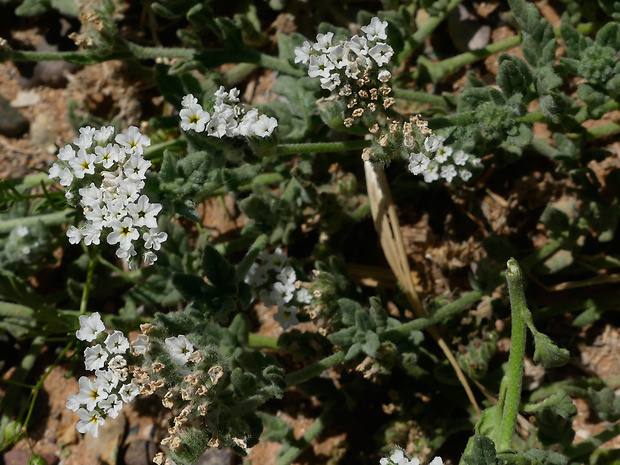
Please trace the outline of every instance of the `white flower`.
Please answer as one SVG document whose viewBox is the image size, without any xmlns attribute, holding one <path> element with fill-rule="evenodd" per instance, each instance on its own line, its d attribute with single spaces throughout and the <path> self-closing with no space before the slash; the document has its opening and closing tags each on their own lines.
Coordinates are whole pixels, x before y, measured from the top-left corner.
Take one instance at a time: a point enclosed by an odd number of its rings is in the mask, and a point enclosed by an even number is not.
<svg viewBox="0 0 620 465">
<path fill-rule="evenodd" d="M 290 266 L 286 266 L 278 273 L 277 278 L 280 282 L 287 284 L 294 284 L 296 280 L 296 274 L 294 269 Z"/>
<path fill-rule="evenodd" d="M 445 179 L 447 182 L 451 182 L 453 178 L 457 176 L 457 172 L 455 166 L 453 165 L 445 165 L 441 167 L 441 174 L 440 172 L 441 177 Z"/>
<path fill-rule="evenodd" d="M 314 296 L 306 288 L 302 288 L 297 291 L 297 292 L 295 297 L 298 302 L 304 304 L 309 304 L 312 300 Z"/>
<path fill-rule="evenodd" d="M 134 180 L 142 180 L 146 178 L 145 174 L 147 169 L 151 166 L 151 162 L 145 159 L 139 154 L 133 154 L 129 159 L 123 166 L 123 172 L 129 179 Z"/>
<path fill-rule="evenodd" d="M 331 47 L 331 42 L 333 38 L 334 34 L 333 32 L 329 32 L 325 34 L 318 34 L 316 38 L 317 42 L 313 46 L 314 50 L 325 52 Z"/>
<path fill-rule="evenodd" d="M 424 142 L 424 147 L 427 152 L 429 152 L 433 153 L 439 149 L 439 148 L 442 144 L 441 140 L 434 134 L 432 134 L 426 138 Z"/>
<path fill-rule="evenodd" d="M 245 282 L 251 286 L 255 288 L 264 285 L 268 280 L 268 276 L 267 269 L 261 267 L 255 262 L 250 268 L 245 278 Z"/>
<path fill-rule="evenodd" d="M 144 335 L 139 335 L 137 339 L 131 343 L 132 353 L 135 355 L 144 355 L 148 352 L 150 344 L 150 340 L 148 336 Z"/>
<path fill-rule="evenodd" d="M 340 46 L 332 47 L 329 51 L 329 57 L 330 61 L 334 64 L 337 69 L 340 69 L 346 66 L 349 62 L 347 55 L 347 50 L 342 45 L 338 45 Z"/>
<path fill-rule="evenodd" d="M 82 233 L 80 229 L 79 230 L 76 226 L 72 226 L 67 230 L 66 234 L 70 244 L 78 244 L 82 238 Z"/>
<path fill-rule="evenodd" d="M 256 122 L 252 127 L 256 136 L 261 137 L 267 137 L 272 134 L 275 129 L 278 125 L 277 118 L 269 117 L 265 115 L 261 115 Z"/>
<path fill-rule="evenodd" d="M 113 230 L 107 237 L 107 242 L 111 245 L 118 243 L 120 248 L 126 251 L 132 247 L 131 241 L 139 238 L 139 231 L 135 228 L 131 217 L 125 217 L 121 222 L 117 219 L 113 219 L 110 224 Z"/>
<path fill-rule="evenodd" d="M 109 417 L 113 419 L 117 418 L 117 417 L 122 409 L 123 403 L 117 394 L 112 394 L 107 398 L 99 403 L 98 406 L 103 409 L 105 414 Z"/>
<path fill-rule="evenodd" d="M 79 395 L 80 394 L 72 394 L 68 396 L 68 400 L 65 405 L 69 409 L 75 412 L 84 405 L 86 405 L 81 402 Z"/>
<path fill-rule="evenodd" d="M 74 148 L 71 145 L 67 144 L 66 146 L 60 149 L 59 148 L 58 159 L 64 161 L 69 162 L 76 157 L 76 153 Z"/>
<path fill-rule="evenodd" d="M 73 143 L 81 149 L 85 150 L 91 147 L 93 141 L 93 137 L 96 130 L 92 127 L 88 126 L 87 127 L 83 127 L 79 129 L 80 136 L 78 138 L 74 139 Z"/>
<path fill-rule="evenodd" d="M 156 251 L 160 250 L 162 244 L 167 238 L 167 233 L 160 231 L 154 227 L 147 232 L 144 232 L 142 237 L 145 244 L 145 248 L 152 249 Z"/>
<path fill-rule="evenodd" d="M 105 326 L 102 321 L 99 313 L 95 312 L 90 316 L 82 315 L 79 317 L 80 329 L 76 333 L 77 339 L 89 342 L 92 342 L 101 332 L 105 330 Z"/>
<path fill-rule="evenodd" d="M 216 137 L 220 138 L 226 135 L 227 123 L 226 119 L 220 117 L 215 115 L 213 116 L 207 125 L 206 129 L 208 136 Z"/>
<path fill-rule="evenodd" d="M 248 111 L 243 118 L 239 123 L 237 130 L 238 135 L 243 136 L 249 136 L 254 135 L 254 126 L 259 118 L 259 114 L 257 109 L 253 109 Z"/>
<path fill-rule="evenodd" d="M 368 54 L 376 61 L 379 66 L 383 66 L 383 65 L 388 63 L 393 55 L 394 51 L 389 45 L 382 43 L 378 43 L 373 47 L 369 50 Z"/>
<path fill-rule="evenodd" d="M 445 146 L 442 144 L 435 153 L 434 160 L 441 164 L 445 163 L 452 153 L 453 151 L 452 147 L 448 146 Z"/>
<path fill-rule="evenodd" d="M 123 147 L 127 153 L 133 153 L 142 154 L 144 150 L 144 147 L 148 147 L 151 143 L 150 139 L 146 136 L 142 135 L 139 130 L 136 126 L 130 126 L 125 134 L 119 134 L 115 137 L 115 141 Z"/>
<path fill-rule="evenodd" d="M 147 265 L 153 265 L 157 260 L 157 256 L 154 252 L 148 251 L 143 254 L 143 262 Z"/>
<path fill-rule="evenodd" d="M 83 149 L 80 149 L 76 157 L 69 162 L 70 165 L 76 178 L 80 179 L 84 178 L 84 174 L 94 174 L 95 170 L 95 161 L 96 155 L 92 153 L 87 152 Z"/>
<path fill-rule="evenodd" d="M 430 163 L 430 159 L 423 153 L 413 153 L 410 155 L 408 168 L 411 173 L 415 175 L 423 174 L 427 169 Z"/>
<path fill-rule="evenodd" d="M 443 461 L 441 457 L 436 457 L 428 464 L 431 465 L 443 465 Z"/>
<path fill-rule="evenodd" d="M 99 146 L 95 147 L 95 155 L 96 153 L 95 163 L 97 164 L 101 163 L 105 169 L 110 169 L 114 163 L 120 161 L 123 156 L 120 149 L 118 145 L 109 143 L 106 147 Z"/>
<path fill-rule="evenodd" d="M 82 376 L 78 381 L 80 391 L 77 397 L 77 401 L 85 405 L 87 410 L 93 410 L 99 401 L 104 399 L 108 396 L 108 392 L 106 389 L 105 383 L 100 380 L 91 381 L 88 377 Z"/>
<path fill-rule="evenodd" d="M 198 99 L 196 98 L 191 94 L 188 94 L 183 97 L 181 101 L 181 105 L 184 107 L 190 107 L 190 106 L 198 103 Z"/>
<path fill-rule="evenodd" d="M 179 113 L 181 120 L 181 128 L 186 131 L 192 129 L 196 132 L 203 132 L 211 117 L 209 113 L 204 110 L 200 104 L 194 104 L 186 108 L 183 108 Z"/>
<path fill-rule="evenodd" d="M 378 39 L 384 40 L 388 38 L 385 32 L 388 25 L 387 21 L 382 21 L 377 17 L 373 17 L 369 25 L 360 28 L 366 34 L 368 41 L 374 41 Z"/>
<path fill-rule="evenodd" d="M 340 75 L 336 73 L 332 74 L 327 77 L 323 77 L 320 79 L 321 85 L 322 88 L 327 90 L 332 91 L 337 87 L 339 86 L 341 82 Z"/>
<path fill-rule="evenodd" d="M 280 323 L 281 327 L 285 330 L 292 326 L 297 325 L 299 322 L 297 316 L 298 311 L 296 307 L 292 306 L 280 306 L 277 312 L 274 316 L 274 319 Z"/>
<path fill-rule="evenodd" d="M 129 348 L 129 342 L 128 340 L 121 331 L 116 330 L 113 334 L 108 335 L 104 342 L 108 351 L 112 353 L 119 354 L 124 354 Z"/>
<path fill-rule="evenodd" d="M 240 90 L 239 90 L 236 88 L 232 88 L 228 93 L 228 98 L 230 102 L 234 103 L 239 102 Z"/>
<path fill-rule="evenodd" d="M 465 169 L 461 169 L 459 172 L 459 175 L 464 182 L 466 182 L 470 180 L 472 176 L 472 174 L 469 170 Z"/>
<path fill-rule="evenodd" d="M 391 73 L 387 70 L 383 70 L 378 73 L 378 79 L 383 83 L 387 83 L 391 78 Z"/>
<path fill-rule="evenodd" d="M 294 63 L 300 63 L 307 64 L 309 60 L 311 51 L 311 46 L 308 41 L 304 41 L 301 47 L 296 47 L 294 51 L 295 57 Z"/>
<path fill-rule="evenodd" d="M 108 392 L 110 392 L 118 385 L 119 379 L 113 371 L 109 370 L 103 370 L 99 369 L 95 371 L 96 378 L 102 385 L 104 389 Z"/>
<path fill-rule="evenodd" d="M 283 252 L 281 248 L 277 247 L 273 253 L 269 254 L 270 253 L 261 254 L 259 257 L 264 263 L 267 269 L 279 272 L 279 271 L 288 258 Z"/>
<path fill-rule="evenodd" d="M 158 203 L 150 203 L 148 197 L 145 195 L 141 195 L 136 203 L 128 205 L 128 212 L 132 217 L 134 226 L 137 227 L 145 226 L 149 228 L 157 228 L 157 214 L 162 210 L 162 205 Z"/>
<path fill-rule="evenodd" d="M 90 246 L 91 244 L 98 245 L 100 244 L 100 240 L 101 228 L 91 223 L 85 225 L 82 230 L 83 239 L 85 246 Z"/>
<path fill-rule="evenodd" d="M 65 167 L 63 167 L 56 163 L 55 162 L 49 170 L 49 179 L 58 179 L 60 184 L 65 187 L 70 186 L 73 181 L 74 176 L 72 171 Z"/>
<path fill-rule="evenodd" d="M 99 129 L 94 131 L 93 135 L 93 139 L 98 142 L 104 142 L 108 140 L 114 133 L 114 127 L 112 126 L 104 126 Z"/>
<path fill-rule="evenodd" d="M 330 61 L 326 55 L 315 56 L 314 55 L 310 57 L 308 72 L 309 77 L 330 77 L 331 71 L 335 68 L 334 64 Z"/>
<path fill-rule="evenodd" d="M 425 172 L 424 173 L 424 181 L 428 183 L 430 183 L 438 179 L 439 179 L 439 166 L 436 161 L 431 161 L 428 166 Z"/>
<path fill-rule="evenodd" d="M 367 55 L 368 51 L 367 39 L 365 37 L 361 37 L 355 34 L 348 43 L 349 49 L 359 56 L 362 55 Z"/>
<path fill-rule="evenodd" d="M 294 283 L 289 283 L 275 282 L 273 289 L 270 293 L 270 298 L 273 303 L 274 301 L 276 305 L 282 305 L 287 302 L 291 301 L 295 293 L 296 287 L 295 289 Z"/>
<path fill-rule="evenodd" d="M 130 383 L 126 384 L 120 389 L 119 394 L 124 403 L 129 403 L 134 400 L 139 393 L 139 386 L 133 381 Z"/>
<path fill-rule="evenodd" d="M 94 371 L 103 367 L 108 357 L 108 353 L 105 351 L 101 345 L 98 344 L 94 346 L 86 348 L 84 353 L 85 363 L 85 368 L 90 371 Z"/>
<path fill-rule="evenodd" d="M 165 339 L 165 344 L 171 357 L 174 362 L 179 364 L 184 365 L 188 362 L 190 356 L 194 349 L 193 344 L 189 342 L 184 335 L 181 335 L 177 337 L 170 337 Z"/>
<path fill-rule="evenodd" d="M 81 408 L 77 412 L 78 416 L 80 420 L 77 425 L 76 428 L 80 433 L 84 434 L 89 431 L 94 438 L 98 437 L 98 427 L 106 422 L 97 411 L 91 411 Z"/>
<path fill-rule="evenodd" d="M 452 157 L 454 161 L 455 164 L 461 166 L 465 165 L 469 157 L 469 155 L 462 150 L 458 150 L 458 151 L 454 153 Z"/>
</svg>

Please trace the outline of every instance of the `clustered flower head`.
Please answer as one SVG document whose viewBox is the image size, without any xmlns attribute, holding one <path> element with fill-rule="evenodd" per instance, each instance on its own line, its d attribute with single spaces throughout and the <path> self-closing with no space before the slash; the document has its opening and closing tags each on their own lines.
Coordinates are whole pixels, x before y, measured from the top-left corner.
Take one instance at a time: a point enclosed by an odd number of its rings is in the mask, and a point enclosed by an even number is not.
<svg viewBox="0 0 620 465">
<path fill-rule="evenodd" d="M 410 459 L 404 452 L 401 448 L 397 448 L 392 453 L 389 458 L 385 457 L 380 459 L 380 465 L 420 465 L 419 459 L 415 458 Z M 443 465 L 443 460 L 439 457 L 435 457 L 428 465 Z"/>
<path fill-rule="evenodd" d="M 344 99 L 349 111 L 344 121 L 345 126 L 349 127 L 366 112 L 374 113 L 379 107 L 388 108 L 394 104 L 394 98 L 389 96 L 392 90 L 387 84 L 391 77 L 391 73 L 383 67 L 388 64 L 394 53 L 393 49 L 382 40 L 387 39 L 386 30 L 388 23 L 375 16 L 368 25 L 361 28 L 364 35 L 355 35 L 350 39 L 337 44 L 333 43 L 334 33 L 318 34 L 315 43 L 305 42 L 295 49 L 295 63 L 308 64 L 308 76 L 320 78 L 322 88 L 331 91 L 338 91 L 338 95 Z"/>
<path fill-rule="evenodd" d="M 254 263 L 246 276 L 245 280 L 252 288 L 253 292 L 259 296 L 266 307 L 277 306 L 278 310 L 274 317 L 285 330 L 299 323 L 297 318 L 298 308 L 308 304 L 312 301 L 313 296 L 300 280 L 297 280 L 296 272 L 292 266 L 285 266 L 288 259 L 280 247 L 272 253 L 264 251 L 258 256 L 261 263 Z"/>
<path fill-rule="evenodd" d="M 148 197 L 141 192 L 145 184 L 146 173 L 152 163 L 143 157 L 144 148 L 150 146 L 151 140 L 141 133 L 137 127 L 131 126 L 126 133 L 114 136 L 114 128 L 109 126 L 98 129 L 90 127 L 79 128 L 80 136 L 59 150 L 57 163 L 53 164 L 49 171 L 49 178 L 58 180 L 61 185 L 68 188 L 65 195 L 69 203 L 82 206 L 86 222 L 77 227 L 73 225 L 67 232 L 69 243 L 76 244 L 83 240 L 85 245 L 100 245 L 102 233 L 108 244 L 118 244 L 116 255 L 125 260 L 131 269 L 136 269 L 141 261 L 151 266 L 157 259 L 156 253 L 168 236 L 158 228 L 157 216 L 163 206 L 150 202 Z"/>
<path fill-rule="evenodd" d="M 442 179 L 450 184 L 456 177 L 466 183 L 471 179 L 472 173 L 468 168 L 481 164 L 480 159 L 461 150 L 456 151 L 450 146 L 444 145 L 445 138 L 434 134 L 431 134 L 426 137 L 420 151 L 410 153 L 408 168 L 412 174 L 423 176 L 425 182 L 430 183 Z"/>
<path fill-rule="evenodd" d="M 198 103 L 198 99 L 191 94 L 186 95 L 182 100 L 182 109 L 179 113 L 181 120 L 181 128 L 186 131 L 192 130 L 198 133 L 205 132 L 210 136 L 221 138 L 225 136 L 230 137 L 247 137 L 256 136 L 262 138 L 270 136 L 278 125 L 276 118 L 260 115 L 257 109 L 246 110 L 244 106 L 239 103 L 239 90 L 233 88 L 227 93 L 222 85 L 215 94 L 215 101 L 212 107 L 212 113 L 208 112 Z"/>
<path fill-rule="evenodd" d="M 128 353 L 130 345 L 128 340 L 121 331 L 115 331 L 109 335 L 105 333 L 105 326 L 99 313 L 94 313 L 90 316 L 83 315 L 79 317 L 80 327 L 75 336 L 80 340 L 91 342 L 97 339 L 106 339 L 95 345 L 85 349 L 84 356 L 86 369 L 95 372 L 95 376 L 93 380 L 85 376 L 80 377 L 79 381 L 80 393 L 69 395 L 66 406 L 78 414 L 79 421 L 76 427 L 80 433 L 90 432 L 94 437 L 98 437 L 98 428 L 105 423 L 107 418 L 116 418 L 125 403 L 129 403 L 140 393 L 140 388 L 133 376 L 128 365 Z"/>
<path fill-rule="evenodd" d="M 176 415 L 171 421 L 171 426 L 161 444 L 174 452 L 181 451 L 186 438 L 195 429 L 202 430 L 216 422 L 221 408 L 217 396 L 224 377 L 228 375 L 229 370 L 215 347 L 208 346 L 197 349 L 187 336 L 182 334 L 166 337 L 167 331 L 162 325 L 144 324 L 140 326 L 142 333 L 131 344 L 121 331 L 107 332 L 99 313 L 94 313 L 90 316 L 80 315 L 80 328 L 75 334 L 79 340 L 98 343 L 84 350 L 85 368 L 96 373 L 93 381 L 84 376 L 79 379 L 80 393 L 69 395 L 66 407 L 78 413 L 77 430 L 82 433 L 90 432 L 94 437 L 98 437 L 98 428 L 109 418 L 116 418 L 125 403 L 129 403 L 138 395 L 159 395 L 165 408 L 173 410 Z M 159 453 L 153 461 L 158 464 L 173 465 L 175 461 Z M 244 438 L 234 438 L 243 443 Z"/>
</svg>

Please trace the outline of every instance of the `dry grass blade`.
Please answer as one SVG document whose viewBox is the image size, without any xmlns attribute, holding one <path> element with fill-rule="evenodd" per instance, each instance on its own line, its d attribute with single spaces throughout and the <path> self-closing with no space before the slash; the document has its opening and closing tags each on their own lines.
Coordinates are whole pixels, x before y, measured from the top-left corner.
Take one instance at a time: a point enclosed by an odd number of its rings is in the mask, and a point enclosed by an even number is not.
<svg viewBox="0 0 620 465">
<path fill-rule="evenodd" d="M 366 161 L 364 165 L 368 195 L 375 228 L 379 236 L 381 245 L 387 260 L 403 289 L 416 315 L 422 317 L 428 315 L 422 305 L 414 286 L 397 215 L 383 167 Z M 453 367 L 477 414 L 480 415 L 480 409 L 466 378 L 450 349 L 436 327 L 431 326 L 426 329 L 436 341 Z"/>
</svg>

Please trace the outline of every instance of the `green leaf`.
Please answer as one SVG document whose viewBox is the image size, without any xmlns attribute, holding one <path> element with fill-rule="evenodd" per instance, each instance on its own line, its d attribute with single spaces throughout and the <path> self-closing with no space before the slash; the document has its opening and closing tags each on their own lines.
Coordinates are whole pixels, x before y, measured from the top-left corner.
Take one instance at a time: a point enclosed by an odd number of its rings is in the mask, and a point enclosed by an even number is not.
<svg viewBox="0 0 620 465">
<path fill-rule="evenodd" d="M 570 354 L 568 350 L 556 346 L 547 335 L 544 334 L 537 331 L 536 332 L 532 331 L 535 339 L 535 351 L 533 359 L 536 363 L 540 364 L 545 368 L 552 368 L 564 366 L 570 361 Z"/>
<path fill-rule="evenodd" d="M 466 465 L 497 465 L 497 460 L 495 446 L 492 440 L 485 436 L 476 435 L 473 438 L 472 444 L 470 452 L 462 457 L 462 462 Z"/>
<path fill-rule="evenodd" d="M 377 351 L 381 345 L 380 340 L 377 334 L 373 331 L 366 331 L 365 339 L 366 339 L 363 345 L 363 350 L 367 355 L 371 357 L 375 357 Z"/>
<path fill-rule="evenodd" d="M 503 54 L 498 58 L 499 68 L 498 75 L 496 81 L 504 94 L 509 98 L 516 94 L 521 94 L 527 101 L 530 93 L 532 92 L 531 87 L 533 83 L 533 76 L 531 70 L 523 60 L 516 56 L 512 55 Z"/>
<path fill-rule="evenodd" d="M 602 420 L 606 421 L 615 422 L 620 419 L 620 397 L 615 395 L 613 391 L 610 387 L 605 387 L 599 391 L 597 391 L 590 387 L 588 390 L 588 396 L 592 407 L 596 412 L 597 416 Z"/>
<path fill-rule="evenodd" d="M 206 284 L 204 280 L 198 276 L 189 274 L 175 273 L 172 277 L 172 281 L 175 287 L 181 294 L 186 301 L 191 301 L 200 299 L 203 295 Z"/>
<path fill-rule="evenodd" d="M 154 69 L 154 76 L 158 86 L 164 98 L 178 110 L 182 109 L 181 102 L 182 98 L 188 94 L 192 94 L 200 99 L 202 91 L 199 81 L 195 77 L 188 73 L 170 75 L 170 67 L 160 63 L 156 63 Z"/>
<path fill-rule="evenodd" d="M 205 246 L 202 264 L 203 270 L 208 280 L 220 291 L 227 294 L 232 294 L 236 292 L 237 288 L 237 281 L 235 269 L 226 258 L 219 253 L 212 245 L 208 244 Z"/>
<path fill-rule="evenodd" d="M 538 429 L 537 434 L 540 441 L 547 446 L 552 444 L 559 443 L 566 446 L 571 444 L 575 434 L 572 428 L 572 421 L 577 413 L 577 408 L 570 397 L 564 391 L 560 391 L 537 404 L 524 406 L 524 410 L 535 414 Z"/>
<path fill-rule="evenodd" d="M 27 17 L 31 17 L 39 15 L 45 13 L 50 6 L 50 0 L 24 0 L 15 10 L 15 14 L 18 16 Z"/>
</svg>

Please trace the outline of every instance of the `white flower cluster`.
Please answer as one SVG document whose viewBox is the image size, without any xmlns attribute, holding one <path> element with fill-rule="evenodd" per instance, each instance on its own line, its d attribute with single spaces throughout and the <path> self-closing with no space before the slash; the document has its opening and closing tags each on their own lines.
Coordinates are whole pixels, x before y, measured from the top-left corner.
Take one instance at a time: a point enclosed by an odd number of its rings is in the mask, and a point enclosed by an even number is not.
<svg viewBox="0 0 620 465">
<path fill-rule="evenodd" d="M 379 69 L 389 62 L 394 53 L 393 49 L 387 44 L 381 41 L 387 39 L 386 30 L 388 23 L 375 16 L 368 25 L 361 28 L 365 36 L 354 35 L 351 39 L 339 44 L 332 44 L 334 33 L 317 34 L 316 43 L 312 44 L 307 41 L 295 49 L 295 63 L 308 64 L 308 76 L 320 78 L 322 88 L 332 91 L 344 84 L 341 92 L 351 91 L 346 81 L 360 79 L 372 68 L 379 68 L 378 75 L 379 81 L 386 82 L 391 78 L 390 71 Z"/>
<path fill-rule="evenodd" d="M 314 297 L 301 281 L 297 280 L 296 273 L 292 266 L 285 266 L 288 258 L 281 248 L 277 248 L 273 253 L 262 251 L 258 258 L 263 264 L 253 263 L 244 280 L 251 286 L 253 291 L 258 294 L 266 307 L 277 306 L 278 310 L 274 317 L 285 330 L 299 323 L 297 317 L 298 307 L 309 304 Z M 271 288 L 268 284 L 275 280 L 275 282 Z"/>
<path fill-rule="evenodd" d="M 212 113 L 205 111 L 196 98 L 191 94 L 186 95 L 181 102 L 183 108 L 179 113 L 181 120 L 181 128 L 186 131 L 193 130 L 198 133 L 206 131 L 207 135 L 219 138 L 226 137 L 244 137 L 257 136 L 263 138 L 270 136 L 278 125 L 276 118 L 259 115 L 257 108 L 246 111 L 243 105 L 239 104 L 239 90 L 233 88 L 227 93 L 222 85 L 215 94 L 215 100 Z"/>
<path fill-rule="evenodd" d="M 441 178 L 450 183 L 453 179 L 458 177 L 464 182 L 469 181 L 472 176 L 472 172 L 466 168 L 469 166 L 475 166 L 481 163 L 480 159 L 461 150 L 455 152 L 452 147 L 444 145 L 445 139 L 432 133 L 424 141 L 424 150 L 416 153 L 414 152 L 410 153 L 408 169 L 413 175 L 422 175 L 426 183 L 431 183 Z"/>
<path fill-rule="evenodd" d="M 420 465 L 420 461 L 416 458 L 410 459 L 406 456 L 402 449 L 396 448 L 389 458 L 385 458 L 380 459 L 380 465 Z M 435 457 L 428 465 L 443 465 L 443 460 L 439 457 Z"/>
<path fill-rule="evenodd" d="M 80 393 L 69 395 L 66 407 L 76 412 L 80 420 L 75 428 L 81 433 L 90 432 L 93 437 L 98 437 L 98 427 L 105 423 L 106 418 L 116 418 L 120 412 L 124 403 L 129 403 L 139 394 L 140 390 L 139 386 L 129 373 L 126 355 L 130 347 L 129 341 L 120 330 L 108 335 L 102 343 L 87 348 L 84 353 L 86 370 L 95 372 L 96 377 L 92 380 L 85 376 L 80 377 L 79 381 Z M 81 340 L 91 342 L 107 329 L 101 319 L 100 314 L 95 312 L 90 316 L 83 315 L 79 318 L 80 328 L 76 333 L 76 337 Z"/>
<path fill-rule="evenodd" d="M 58 179 L 62 186 L 71 187 L 66 193 L 67 200 L 73 200 L 75 189 L 79 194 L 79 201 L 87 221 L 79 227 L 72 226 L 67 232 L 69 243 L 76 244 L 83 240 L 85 245 L 100 244 L 102 231 L 110 244 L 118 244 L 116 255 L 120 258 L 125 259 L 131 268 L 136 269 L 141 260 L 151 266 L 157 259 L 156 253 L 167 238 L 167 234 L 158 229 L 157 216 L 163 206 L 157 203 L 151 203 L 146 195 L 141 195 L 147 170 L 152 164 L 143 157 L 144 148 L 150 146 L 150 139 L 140 133 L 137 127 L 131 126 L 126 133 L 116 135 L 113 144 L 114 128 L 109 126 L 97 130 L 91 127 L 79 128 L 80 136 L 72 142 L 77 150 L 69 144 L 59 150 L 58 161 L 49 169 L 49 178 Z"/>
</svg>

